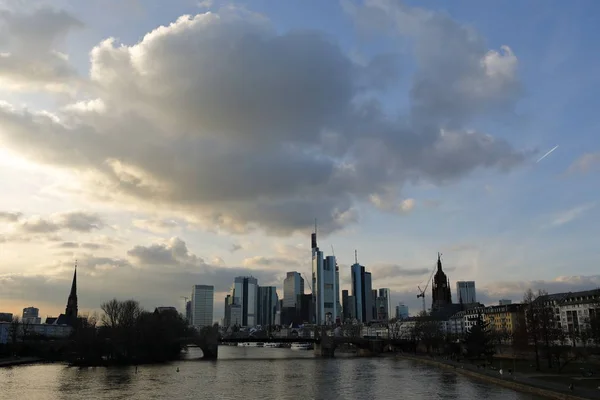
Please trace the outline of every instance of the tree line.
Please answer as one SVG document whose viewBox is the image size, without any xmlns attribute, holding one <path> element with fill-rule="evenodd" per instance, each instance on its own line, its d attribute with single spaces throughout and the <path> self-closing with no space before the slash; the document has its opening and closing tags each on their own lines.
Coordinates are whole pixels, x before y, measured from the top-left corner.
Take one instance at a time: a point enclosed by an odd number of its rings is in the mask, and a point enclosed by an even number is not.
<svg viewBox="0 0 600 400">
<path fill-rule="evenodd" d="M 590 305 L 588 315 L 578 314 L 578 323 L 567 327 L 562 326 L 559 313 L 559 306 L 548 300 L 548 294 L 545 290 L 533 291 L 529 289 L 524 293 L 521 313 L 512 329 L 494 329 L 482 314 L 474 315 L 475 324 L 461 334 L 450 334 L 442 326 L 443 322 L 436 319 L 425 313 L 421 313 L 417 318 L 409 323 L 396 320 L 388 321 L 387 332 L 389 338 L 395 339 L 404 350 L 413 352 L 422 351 L 429 354 L 439 354 L 454 358 L 481 359 L 491 360 L 494 355 L 509 350 L 516 356 L 522 358 L 531 358 L 535 363 L 536 370 L 540 370 L 543 362 L 547 368 L 555 369 L 560 372 L 565 366 L 576 360 L 584 361 L 592 354 L 600 354 L 600 289 L 598 289 L 597 300 Z M 362 336 L 362 326 L 347 324 L 342 327 L 345 336 Z"/>
<path fill-rule="evenodd" d="M 163 362 L 179 358 L 186 344 L 182 339 L 197 336 L 197 332 L 189 326 L 184 317 L 174 310 L 167 310 L 150 312 L 143 309 L 137 301 L 112 299 L 100 305 L 101 313 L 84 318 L 78 318 L 67 340 L 57 340 L 33 334 L 29 323 L 24 323 L 16 316 L 11 323 L 9 334 L 9 343 L 0 347 L 0 354 L 7 356 L 36 356 L 45 358 L 66 360 L 76 365 L 140 364 L 145 363 Z"/>
</svg>

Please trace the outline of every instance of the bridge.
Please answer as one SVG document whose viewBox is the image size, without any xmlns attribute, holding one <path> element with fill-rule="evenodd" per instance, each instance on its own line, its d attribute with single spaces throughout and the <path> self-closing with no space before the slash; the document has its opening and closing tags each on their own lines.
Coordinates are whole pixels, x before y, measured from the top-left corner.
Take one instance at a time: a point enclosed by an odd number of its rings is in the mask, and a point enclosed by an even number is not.
<svg viewBox="0 0 600 400">
<path fill-rule="evenodd" d="M 329 336 L 323 329 L 323 335 L 316 331 L 314 337 L 304 337 L 300 336 L 290 337 L 221 337 L 218 333 L 211 328 L 208 330 L 204 329 L 200 336 L 188 339 L 186 344 L 198 346 L 203 352 L 203 359 L 214 360 L 218 358 L 218 348 L 219 344 L 235 343 L 256 343 L 260 342 L 283 343 L 294 343 L 301 342 L 314 344 L 314 351 L 316 355 L 323 357 L 333 357 L 338 346 L 345 344 L 349 344 L 354 346 L 359 349 L 359 354 L 364 356 L 381 354 L 387 346 L 399 346 L 405 343 L 402 341 L 391 339 L 354 337 L 344 336 Z"/>
<path fill-rule="evenodd" d="M 310 337 L 272 337 L 268 338 L 246 337 L 229 337 L 227 338 L 220 338 L 218 343 L 262 343 L 266 342 L 275 343 L 295 343 L 299 342 L 306 343 L 315 343 L 320 340 Z"/>
</svg>

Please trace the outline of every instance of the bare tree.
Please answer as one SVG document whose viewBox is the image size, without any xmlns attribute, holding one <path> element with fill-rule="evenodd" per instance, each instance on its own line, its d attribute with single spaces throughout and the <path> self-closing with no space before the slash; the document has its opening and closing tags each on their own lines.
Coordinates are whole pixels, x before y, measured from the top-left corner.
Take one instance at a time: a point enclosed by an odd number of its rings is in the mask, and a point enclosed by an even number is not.
<svg viewBox="0 0 600 400">
<path fill-rule="evenodd" d="M 22 318 L 21 323 L 21 339 L 23 343 L 28 339 L 31 334 L 33 329 L 32 325 L 30 321 Z"/>
<path fill-rule="evenodd" d="M 11 322 L 10 327 L 10 335 L 13 346 L 16 346 L 18 337 L 22 333 L 21 330 L 21 326 L 22 326 L 20 318 L 18 316 L 14 316 Z"/>
<path fill-rule="evenodd" d="M 120 322 L 121 311 L 122 303 L 115 298 L 100 305 L 100 307 L 103 312 L 101 319 L 101 323 L 105 326 L 113 329 L 119 326 Z"/>
<path fill-rule="evenodd" d="M 540 370 L 540 360 L 539 356 L 540 342 L 541 341 L 540 336 L 539 321 L 536 310 L 536 297 L 532 290 L 528 289 L 524 294 L 523 303 L 525 306 L 526 331 L 528 342 L 533 344 L 535 356 L 536 370 Z M 519 340 L 526 338 L 519 336 Z"/>
<path fill-rule="evenodd" d="M 103 312 L 101 319 L 102 325 L 112 328 L 116 328 L 123 327 L 128 328 L 133 326 L 138 318 L 142 314 L 143 310 L 137 301 L 133 300 L 120 301 L 116 299 L 113 299 L 107 302 L 102 303 L 100 307 Z"/>
<path fill-rule="evenodd" d="M 342 333 L 344 337 L 357 338 L 361 337 L 362 329 L 362 325 L 358 324 L 356 324 L 349 323 L 341 326 L 342 330 Z"/>
<path fill-rule="evenodd" d="M 589 339 L 596 347 L 600 347 L 600 294 L 596 301 L 592 305 L 589 310 L 589 316 L 587 321 L 588 329 L 588 333 Z M 600 289 L 597 290 L 600 292 Z"/>
</svg>

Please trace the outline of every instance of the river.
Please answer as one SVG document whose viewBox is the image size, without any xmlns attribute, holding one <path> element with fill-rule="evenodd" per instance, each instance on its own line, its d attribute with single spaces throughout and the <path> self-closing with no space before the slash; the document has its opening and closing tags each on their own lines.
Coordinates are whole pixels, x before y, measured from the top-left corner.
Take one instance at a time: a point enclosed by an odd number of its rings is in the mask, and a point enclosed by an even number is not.
<svg viewBox="0 0 600 400">
<path fill-rule="evenodd" d="M 387 358 L 361 358 L 341 357 L 333 359 L 314 358 L 312 351 L 294 351 L 287 349 L 250 348 L 223 346 L 219 348 L 219 360 L 213 362 L 196 360 L 202 353 L 193 347 L 187 355 L 187 359 L 166 365 L 140 366 L 136 375 L 134 367 L 114 368 L 71 368 L 61 364 L 46 364 L 0 368 L 0 399 L 42 400 L 79 399 L 143 400 L 150 399 L 217 399 L 221 400 L 316 399 L 424 399 L 531 400 L 532 396 L 478 381 L 450 372 L 410 361 Z"/>
</svg>

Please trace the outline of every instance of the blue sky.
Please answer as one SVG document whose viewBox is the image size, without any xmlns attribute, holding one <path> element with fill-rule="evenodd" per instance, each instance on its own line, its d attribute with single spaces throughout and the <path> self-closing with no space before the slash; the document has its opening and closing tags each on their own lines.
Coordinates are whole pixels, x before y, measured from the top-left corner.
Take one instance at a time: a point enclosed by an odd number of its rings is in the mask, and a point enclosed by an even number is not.
<svg viewBox="0 0 600 400">
<path fill-rule="evenodd" d="M 600 6 L 594 1 L 481 2 L 477 1 L 267 1 L 223 2 L 173 1 L 64 1 L 26 7 L 7 2 L 0 29 L 9 29 L 11 41 L 0 42 L 0 51 L 8 55 L 0 66 L 0 100 L 6 103 L 0 122 L 0 177 L 4 187 L 0 208 L 4 221 L 0 233 L 0 279 L 7 290 L 0 294 L 0 307 L 14 312 L 32 303 L 48 314 L 62 311 L 75 257 L 81 265 L 81 309 L 92 310 L 109 297 L 137 297 L 147 307 L 178 303 L 194 284 L 216 284 L 216 317 L 221 311 L 221 298 L 235 275 L 251 273 L 280 289 L 286 270 L 310 271 L 309 232 L 315 216 L 323 224 L 320 244 L 328 253 L 332 244 L 343 269 L 352 263 L 355 248 L 361 262 L 373 271 L 376 286 L 392 288 L 394 299 L 418 308 L 416 286 L 426 280 L 440 250 L 451 281 L 474 279 L 482 302 L 491 303 L 504 296 L 518 300 L 527 287 L 555 290 L 590 289 L 600 284 L 596 266 L 600 217 L 598 174 L 600 163 L 598 73 L 600 56 L 593 51 L 598 33 L 594 18 Z M 57 66 L 43 76 L 26 75 L 38 65 Z M 220 22 L 203 15 L 190 24 L 177 18 L 211 12 Z M 222 59 L 229 46 L 236 46 L 236 53 Z M 33 113 L 33 120 L 23 117 L 22 107 Z M 557 145 L 557 149 L 538 163 L 537 159 Z M 18 73 L 14 65 L 32 65 Z M 349 267 L 341 279 L 348 285 Z M 113 45 L 100 43 L 113 36 Z M 25 20 L 34 28 L 23 30 Z"/>
</svg>

